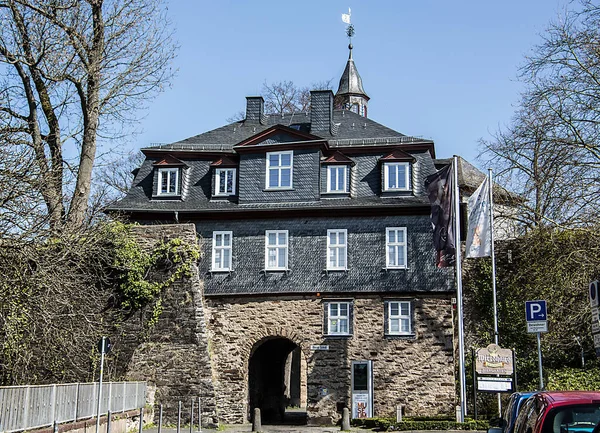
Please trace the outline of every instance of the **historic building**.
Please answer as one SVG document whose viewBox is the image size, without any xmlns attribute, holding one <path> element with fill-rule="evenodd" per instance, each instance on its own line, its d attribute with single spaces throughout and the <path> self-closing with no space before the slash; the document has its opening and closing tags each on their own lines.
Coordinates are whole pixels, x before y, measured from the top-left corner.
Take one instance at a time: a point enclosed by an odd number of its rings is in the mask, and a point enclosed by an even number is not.
<svg viewBox="0 0 600 433">
<path fill-rule="evenodd" d="M 368 98 L 351 52 L 337 91 L 312 91 L 310 111 L 283 115 L 265 114 L 262 97 L 247 97 L 245 119 L 175 143 L 141 149 L 147 159 L 136 173 L 132 188 L 110 211 L 123 213 L 141 224 L 194 224 L 204 256 L 198 265 L 202 314 L 198 317 L 203 321 L 216 408 L 221 421 L 239 423 L 248 420 L 254 407 L 262 408 L 263 422 L 279 422 L 287 406 L 305 407 L 309 423 L 330 423 L 338 419 L 344 406 L 351 408 L 354 417 L 394 415 L 399 404 L 408 415 L 453 414 L 455 399 L 452 305 L 453 283 L 451 270 L 435 268 L 429 203 L 424 186 L 425 176 L 436 172 L 434 142 L 407 136 L 367 118 Z M 157 402 L 167 394 L 158 383 Z M 172 359 L 169 368 L 181 368 Z"/>
</svg>

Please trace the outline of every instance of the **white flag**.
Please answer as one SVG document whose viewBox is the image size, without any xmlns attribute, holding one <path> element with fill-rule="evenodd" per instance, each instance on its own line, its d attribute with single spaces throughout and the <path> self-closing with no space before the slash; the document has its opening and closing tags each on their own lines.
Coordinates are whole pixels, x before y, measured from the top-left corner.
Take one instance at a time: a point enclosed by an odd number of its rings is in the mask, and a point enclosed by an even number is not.
<svg viewBox="0 0 600 433">
<path fill-rule="evenodd" d="M 466 243 L 466 257 L 471 258 L 491 256 L 491 237 L 490 214 L 489 191 L 489 180 L 487 177 L 468 200 L 468 225 Z"/>
<path fill-rule="evenodd" d="M 351 11 L 349 7 L 348 14 L 342 14 L 342 21 L 347 24 L 349 24 L 351 23 L 350 18 L 351 20 Z"/>
</svg>

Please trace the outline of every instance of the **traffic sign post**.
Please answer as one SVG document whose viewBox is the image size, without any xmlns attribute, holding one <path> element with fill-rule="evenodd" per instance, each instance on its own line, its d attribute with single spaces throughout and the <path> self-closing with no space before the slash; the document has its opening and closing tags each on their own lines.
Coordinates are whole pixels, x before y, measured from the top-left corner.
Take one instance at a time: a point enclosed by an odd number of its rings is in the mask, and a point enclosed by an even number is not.
<svg viewBox="0 0 600 433">
<path fill-rule="evenodd" d="M 600 281 L 592 281 L 589 285 L 589 297 L 591 308 L 592 315 L 591 318 L 591 325 L 595 349 L 597 357 L 600 357 L 600 316 L 599 312 L 600 308 Z"/>
<path fill-rule="evenodd" d="M 545 300 L 537 300 L 535 301 L 526 301 L 526 311 L 527 333 L 536 333 L 537 337 L 538 355 L 539 377 L 540 390 L 544 389 L 542 365 L 541 340 L 541 332 L 548 332 L 547 323 L 547 306 Z"/>
</svg>

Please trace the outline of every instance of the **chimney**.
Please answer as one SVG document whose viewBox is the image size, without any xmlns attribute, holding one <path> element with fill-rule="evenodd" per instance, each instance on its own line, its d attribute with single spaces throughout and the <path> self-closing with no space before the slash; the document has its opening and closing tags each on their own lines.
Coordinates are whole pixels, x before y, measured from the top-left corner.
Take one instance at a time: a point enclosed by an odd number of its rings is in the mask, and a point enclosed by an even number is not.
<svg viewBox="0 0 600 433">
<path fill-rule="evenodd" d="M 332 90 L 317 90 L 311 92 L 311 132 L 323 132 L 332 133 L 333 113 L 333 106 L 334 96 Z"/>
<path fill-rule="evenodd" d="M 262 123 L 264 116 L 264 101 L 263 97 L 259 96 L 254 96 L 252 97 L 246 97 L 247 101 L 246 112 L 246 121 L 257 122 Z"/>
</svg>

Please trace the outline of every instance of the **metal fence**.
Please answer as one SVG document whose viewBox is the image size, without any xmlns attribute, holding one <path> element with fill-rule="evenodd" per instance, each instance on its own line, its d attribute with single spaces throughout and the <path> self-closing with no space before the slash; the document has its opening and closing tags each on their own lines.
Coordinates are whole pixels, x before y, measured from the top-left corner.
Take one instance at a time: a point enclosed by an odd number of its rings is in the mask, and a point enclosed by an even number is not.
<svg viewBox="0 0 600 433">
<path fill-rule="evenodd" d="M 0 387 L 0 432 L 12 432 L 50 426 L 55 422 L 59 423 L 79 420 L 96 416 L 98 400 L 98 382 L 91 383 L 57 384 L 52 385 Z M 107 382 L 102 384 L 102 400 L 100 406 L 100 413 L 105 415 L 109 409 L 113 413 L 142 408 L 145 404 L 146 382 Z"/>
</svg>

